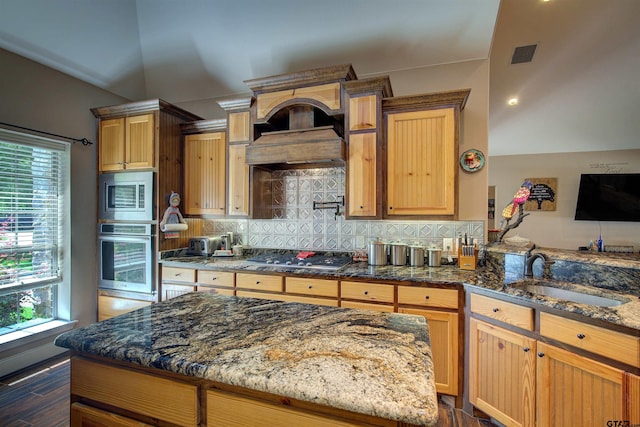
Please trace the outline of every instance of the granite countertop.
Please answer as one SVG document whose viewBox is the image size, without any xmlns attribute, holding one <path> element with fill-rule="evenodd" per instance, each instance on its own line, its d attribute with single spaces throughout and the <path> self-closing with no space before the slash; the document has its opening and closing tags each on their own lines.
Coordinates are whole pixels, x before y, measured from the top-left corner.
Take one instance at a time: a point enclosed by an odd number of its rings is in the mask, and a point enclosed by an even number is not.
<svg viewBox="0 0 640 427">
<path fill-rule="evenodd" d="M 428 327 L 423 317 L 408 315 L 216 295 L 209 293 L 190 293 L 139 310 L 65 333 L 56 338 L 55 345 L 81 352 L 189 376 L 196 377 L 350 411 L 418 425 L 433 425 L 437 421 L 438 411 Z"/>
<path fill-rule="evenodd" d="M 351 263 L 339 271 L 323 271 L 301 268 L 272 267 L 247 263 L 244 257 L 215 258 L 211 257 L 178 257 L 165 258 L 160 262 L 168 266 L 218 270 L 225 271 L 275 273 L 347 280 L 351 278 L 398 281 L 408 284 L 414 283 L 419 286 L 424 283 L 454 286 L 470 286 L 495 292 L 497 296 L 504 295 L 526 302 L 557 310 L 581 315 L 599 322 L 611 323 L 640 333 L 640 295 L 630 292 L 608 290 L 590 286 L 582 286 L 562 281 L 557 282 L 558 287 L 599 295 L 612 296 L 625 302 L 622 306 L 604 307 L 575 303 L 541 295 L 534 294 L 508 286 L 514 280 L 505 278 L 504 270 L 490 266 L 478 268 L 474 271 L 462 270 L 453 265 L 444 265 L 440 267 L 380 266 L 371 266 L 364 262 Z M 640 258 L 635 254 L 626 256 L 618 254 L 614 255 L 541 248 L 533 252 L 543 251 L 557 260 L 578 260 L 583 263 L 612 265 L 620 268 L 611 271 L 619 272 L 621 267 L 638 273 L 640 266 Z M 528 249 L 504 248 L 491 249 L 511 253 L 524 254 Z M 610 273 L 611 282 L 616 282 L 615 273 Z"/>
</svg>

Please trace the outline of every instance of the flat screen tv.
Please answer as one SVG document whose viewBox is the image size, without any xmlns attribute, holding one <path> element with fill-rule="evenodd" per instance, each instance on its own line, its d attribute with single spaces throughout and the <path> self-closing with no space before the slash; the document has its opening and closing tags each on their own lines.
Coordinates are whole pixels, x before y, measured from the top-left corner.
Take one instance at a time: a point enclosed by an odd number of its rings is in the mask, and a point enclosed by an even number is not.
<svg viewBox="0 0 640 427">
<path fill-rule="evenodd" d="M 575 220 L 610 221 L 633 222 L 640 222 L 640 173 L 622 173 L 618 174 L 581 174 L 575 216 Z"/>
</svg>

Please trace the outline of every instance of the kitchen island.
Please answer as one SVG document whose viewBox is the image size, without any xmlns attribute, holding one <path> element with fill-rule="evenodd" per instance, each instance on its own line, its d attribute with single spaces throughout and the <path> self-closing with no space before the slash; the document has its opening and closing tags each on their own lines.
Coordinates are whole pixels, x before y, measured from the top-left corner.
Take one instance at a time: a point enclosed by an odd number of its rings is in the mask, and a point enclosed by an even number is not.
<svg viewBox="0 0 640 427">
<path fill-rule="evenodd" d="M 437 403 L 428 327 L 424 317 L 249 298 L 228 297 L 207 293 L 191 293 L 61 335 L 55 344 L 72 350 L 72 421 L 88 419 L 95 413 L 158 425 L 287 425 L 303 422 L 307 425 L 434 425 L 437 420 Z"/>
</svg>

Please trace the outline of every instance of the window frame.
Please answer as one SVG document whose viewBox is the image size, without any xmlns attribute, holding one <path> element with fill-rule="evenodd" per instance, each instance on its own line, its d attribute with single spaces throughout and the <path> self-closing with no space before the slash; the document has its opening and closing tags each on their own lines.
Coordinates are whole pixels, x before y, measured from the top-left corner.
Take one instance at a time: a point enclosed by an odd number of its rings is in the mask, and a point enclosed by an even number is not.
<svg viewBox="0 0 640 427">
<path fill-rule="evenodd" d="M 18 291 L 28 289 L 36 289 L 50 285 L 54 286 L 52 294 L 53 314 L 52 319 L 26 326 L 25 328 L 13 327 L 14 331 L 0 335 L 0 353 L 9 341 L 22 341 L 26 338 L 34 339 L 38 334 L 47 333 L 48 327 L 56 329 L 62 324 L 71 320 L 71 198 L 71 170 L 70 166 L 71 150 L 71 143 L 61 140 L 32 133 L 10 129 L 0 126 L 0 140 L 5 143 L 22 145 L 58 151 L 60 155 L 60 184 L 58 200 L 59 206 L 58 215 L 60 238 L 57 252 L 58 264 L 58 278 L 51 278 L 44 280 L 26 281 L 22 284 L 12 286 L 4 289 L 14 289 Z"/>
</svg>

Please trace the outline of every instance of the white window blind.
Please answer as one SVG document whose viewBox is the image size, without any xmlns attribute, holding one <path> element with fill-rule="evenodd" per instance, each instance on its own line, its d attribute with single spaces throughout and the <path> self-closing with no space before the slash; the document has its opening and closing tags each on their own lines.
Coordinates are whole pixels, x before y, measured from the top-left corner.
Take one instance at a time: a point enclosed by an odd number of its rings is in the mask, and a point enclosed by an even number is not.
<svg viewBox="0 0 640 427">
<path fill-rule="evenodd" d="M 9 312 L 12 299 L 21 306 L 36 303 L 42 299 L 40 295 L 46 289 L 53 299 L 47 305 L 55 308 L 55 285 L 62 280 L 62 251 L 64 238 L 65 199 L 66 180 L 69 155 L 69 144 L 49 139 L 0 128 L 0 303 L 5 304 L 0 309 Z M 52 318 L 56 313 L 48 313 Z"/>
</svg>

